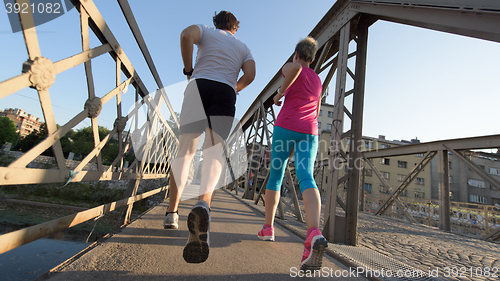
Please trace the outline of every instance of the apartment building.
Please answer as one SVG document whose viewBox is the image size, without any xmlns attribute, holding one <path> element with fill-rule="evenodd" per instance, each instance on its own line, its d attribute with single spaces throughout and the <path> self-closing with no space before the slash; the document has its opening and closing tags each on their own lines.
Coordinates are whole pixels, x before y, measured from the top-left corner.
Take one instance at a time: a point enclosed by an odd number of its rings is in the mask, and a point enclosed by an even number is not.
<svg viewBox="0 0 500 281">
<path fill-rule="evenodd" d="M 465 163 L 452 154 L 449 154 L 449 172 L 450 194 L 450 200 L 453 201 L 480 204 L 495 205 L 500 206 L 500 191 L 492 186 L 479 175 L 468 167 Z M 500 182 L 500 150 L 495 153 L 477 152 L 469 151 L 465 153 L 465 157 L 471 161 L 491 177 Z M 436 158 L 431 161 L 432 173 L 432 199 L 439 199 L 439 194 L 437 168 L 437 160 Z"/>
<path fill-rule="evenodd" d="M 371 159 L 372 163 L 381 174 L 391 187 L 395 191 L 411 171 L 422 159 L 422 154 L 384 158 Z M 327 164 L 329 154 L 333 116 L 333 105 L 323 103 L 321 106 L 321 111 L 318 117 L 319 139 L 317 162 L 323 160 L 323 163 Z M 401 196 L 406 197 L 429 199 L 431 198 L 431 167 L 425 167 L 414 180 L 406 189 Z M 360 180 L 363 191 L 366 196 L 382 197 L 387 198 L 389 192 L 379 179 L 373 170 L 366 164 L 364 168 L 364 174 Z M 363 136 L 362 143 L 358 144 L 361 151 L 367 151 L 383 149 L 415 143 L 420 143 L 416 138 L 410 141 L 402 140 L 388 140 L 381 134 L 378 138 Z M 317 165 L 316 170 L 316 181 L 322 197 L 326 195 L 326 191 L 328 187 L 328 165 L 323 166 Z M 349 155 L 350 140 L 347 137 L 341 140 L 341 149 Z M 345 175 L 349 168 L 345 163 L 339 167 L 340 171 L 339 178 Z"/>
<path fill-rule="evenodd" d="M 16 108 L 8 108 L 10 109 L 5 109 L 2 115 L 8 117 L 16 123 L 16 127 L 18 131 L 21 139 L 22 138 L 30 134 L 35 130 L 39 131 L 41 124 L 40 118 L 38 118 L 30 114 L 28 114 L 24 111 L 20 109 Z"/>
</svg>

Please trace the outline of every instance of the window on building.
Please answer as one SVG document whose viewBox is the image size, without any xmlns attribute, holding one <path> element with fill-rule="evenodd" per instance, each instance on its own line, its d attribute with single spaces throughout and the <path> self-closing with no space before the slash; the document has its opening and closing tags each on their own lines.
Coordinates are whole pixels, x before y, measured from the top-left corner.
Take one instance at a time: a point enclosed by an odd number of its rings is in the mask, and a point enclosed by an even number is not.
<svg viewBox="0 0 500 281">
<path fill-rule="evenodd" d="M 328 117 L 333 118 L 333 112 L 332 111 L 328 111 Z"/>
<path fill-rule="evenodd" d="M 400 195 L 400 196 L 407 197 L 407 190 L 404 190 Z"/>
<path fill-rule="evenodd" d="M 425 192 L 420 191 L 416 191 L 415 194 L 415 198 L 425 198 Z"/>
<path fill-rule="evenodd" d="M 472 202 L 476 203 L 485 204 L 487 203 L 487 198 L 483 196 L 476 195 L 470 194 L 469 197 L 469 201 Z"/>
<path fill-rule="evenodd" d="M 484 181 L 472 179 L 469 179 L 468 182 L 469 185 L 472 186 L 476 187 L 485 188 L 486 186 Z"/>
<path fill-rule="evenodd" d="M 406 161 L 402 161 L 398 160 L 398 167 L 403 168 L 407 168 L 407 163 Z"/>
<path fill-rule="evenodd" d="M 321 127 L 321 122 L 318 122 L 318 129 L 322 128 Z"/>
<path fill-rule="evenodd" d="M 479 167 L 483 170 L 485 170 L 485 166 L 483 165 L 479 165 Z"/>
<path fill-rule="evenodd" d="M 367 141 L 364 142 L 365 148 L 373 149 L 373 142 Z"/>
<path fill-rule="evenodd" d="M 424 156 L 423 152 L 422 154 L 415 154 L 416 157 L 423 157 Z"/>
<path fill-rule="evenodd" d="M 491 168 L 490 166 L 489 171 L 489 173 L 493 175 L 500 175 L 500 169 L 498 168 Z"/>
<path fill-rule="evenodd" d="M 364 186 L 365 191 L 368 193 L 372 193 L 372 184 L 370 183 L 365 183 Z"/>
<path fill-rule="evenodd" d="M 331 131 L 332 127 L 332 124 L 327 124 L 327 130 Z"/>
<path fill-rule="evenodd" d="M 390 179 L 390 173 L 388 172 L 381 172 L 382 177 L 386 179 Z"/>
<path fill-rule="evenodd" d="M 492 202 L 491 201 L 492 205 L 496 206 L 500 206 L 500 198 L 491 198 Z"/>
<path fill-rule="evenodd" d="M 425 185 L 424 178 L 417 178 L 419 177 L 415 178 L 415 184 L 420 185 Z"/>
<path fill-rule="evenodd" d="M 401 174 L 398 174 L 398 178 L 396 179 L 400 182 L 403 182 L 406 176 Z"/>
<path fill-rule="evenodd" d="M 389 192 L 388 188 L 382 185 L 378 186 L 380 187 L 379 192 L 382 193 L 388 194 Z"/>
<path fill-rule="evenodd" d="M 320 108 L 319 116 L 322 116 L 322 110 Z"/>
<path fill-rule="evenodd" d="M 380 163 L 385 165 L 389 165 L 390 163 L 390 159 L 386 158 L 380 158 Z"/>
<path fill-rule="evenodd" d="M 449 162 L 449 167 L 448 167 L 450 171 L 452 168 L 452 162 Z"/>
<path fill-rule="evenodd" d="M 382 144 L 380 145 L 381 149 L 388 148 L 392 147 L 391 146 L 386 144 Z"/>
<path fill-rule="evenodd" d="M 365 169 L 365 175 L 371 177 L 372 175 L 372 170 L 370 169 Z"/>
</svg>

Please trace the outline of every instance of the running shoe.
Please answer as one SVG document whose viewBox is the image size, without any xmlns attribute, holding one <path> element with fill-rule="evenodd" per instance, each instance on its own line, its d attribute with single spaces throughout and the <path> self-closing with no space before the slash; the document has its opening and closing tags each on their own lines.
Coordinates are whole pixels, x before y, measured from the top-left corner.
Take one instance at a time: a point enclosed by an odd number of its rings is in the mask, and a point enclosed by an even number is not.
<svg viewBox="0 0 500 281">
<path fill-rule="evenodd" d="M 310 270 L 312 271 L 321 269 L 322 261 L 325 251 L 328 247 L 328 241 L 320 234 L 314 235 L 310 242 L 306 239 L 306 242 L 304 246 L 304 251 L 302 259 L 300 266 L 300 269 L 304 271 Z"/>
<path fill-rule="evenodd" d="M 258 236 L 261 240 L 268 241 L 274 241 L 274 228 L 273 226 L 267 227 L 267 228 L 263 226 L 263 228 L 258 232 Z"/>
<path fill-rule="evenodd" d="M 210 214 L 208 205 L 205 201 L 201 200 L 196 203 L 188 216 L 187 223 L 189 233 L 189 237 L 186 245 L 183 251 L 184 260 L 188 263 L 201 263 L 207 260 L 209 253 L 209 234 Z"/>
<path fill-rule="evenodd" d="M 163 223 L 164 228 L 167 229 L 177 229 L 178 227 L 178 223 L 179 217 L 177 212 L 170 212 L 172 213 L 167 212 L 166 215 L 166 217 Z"/>
</svg>

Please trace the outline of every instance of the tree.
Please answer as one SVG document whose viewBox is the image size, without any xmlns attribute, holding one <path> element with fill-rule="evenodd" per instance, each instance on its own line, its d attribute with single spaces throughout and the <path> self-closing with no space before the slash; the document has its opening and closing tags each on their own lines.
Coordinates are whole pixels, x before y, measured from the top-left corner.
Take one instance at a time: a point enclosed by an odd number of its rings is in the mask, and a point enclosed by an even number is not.
<svg viewBox="0 0 500 281">
<path fill-rule="evenodd" d="M 12 121 L 9 117 L 3 116 L 4 117 L 0 117 L 0 144 L 2 145 L 6 142 L 12 143 L 14 144 L 18 137 L 17 129 L 14 121 Z"/>
<path fill-rule="evenodd" d="M 178 138 L 180 133 L 179 129 L 172 115 L 170 115 L 168 120 L 166 120 L 166 121 L 172 130 L 175 136 Z M 180 121 L 180 114 L 178 112 L 174 112 L 174 113 L 176 116 L 178 121 Z"/>
<path fill-rule="evenodd" d="M 46 138 L 47 138 L 48 134 L 47 128 L 45 123 L 44 123 L 40 125 L 40 130 L 34 130 L 28 135 L 21 139 L 19 143 L 19 147 L 18 147 L 22 152 L 26 152 L 33 148 L 35 146 Z M 51 148 L 46 150 L 42 153 L 42 155 L 49 156 L 53 156 L 53 153 Z"/>
<path fill-rule="evenodd" d="M 73 141 L 72 149 L 76 156 L 83 158 L 87 156 L 95 147 L 94 140 L 93 131 L 91 127 L 86 127 L 76 131 L 75 133 L 70 136 Z M 101 156 L 104 164 L 111 164 L 118 155 L 118 142 L 113 137 L 106 144 L 101 151 Z M 99 139 L 101 140 L 109 134 L 110 130 L 104 127 L 99 126 L 98 129 Z"/>
</svg>

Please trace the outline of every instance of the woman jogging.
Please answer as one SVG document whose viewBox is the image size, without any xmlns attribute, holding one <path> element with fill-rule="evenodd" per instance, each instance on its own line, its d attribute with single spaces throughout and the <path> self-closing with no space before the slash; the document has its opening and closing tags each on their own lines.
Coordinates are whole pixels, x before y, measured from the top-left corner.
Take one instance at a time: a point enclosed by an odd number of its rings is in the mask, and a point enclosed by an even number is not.
<svg viewBox="0 0 500 281">
<path fill-rule="evenodd" d="M 280 196 L 280 190 L 289 155 L 293 148 L 295 159 L 295 169 L 302 195 L 306 213 L 307 231 L 303 255 L 301 263 L 301 270 L 316 270 L 321 268 L 322 260 L 325 250 L 328 246 L 328 242 L 323 236 L 319 228 L 321 204 L 319 192 L 313 176 L 313 169 L 316 156 L 318 141 L 318 126 L 317 119 L 322 88 L 321 80 L 315 72 L 309 66 L 314 59 L 317 49 L 317 43 L 313 38 L 308 37 L 299 42 L 296 46 L 293 62 L 285 64 L 282 69 L 282 74 L 284 78 L 282 85 L 274 99 L 275 105 L 281 106 L 281 98 L 285 95 L 285 101 L 275 123 L 273 134 L 270 174 L 265 193 L 265 207 L 266 221 L 262 229 L 258 234 L 259 239 L 274 241 L 274 232 L 273 223 Z"/>
</svg>

